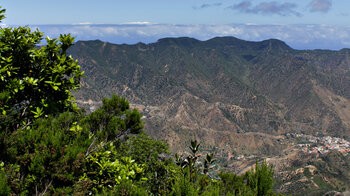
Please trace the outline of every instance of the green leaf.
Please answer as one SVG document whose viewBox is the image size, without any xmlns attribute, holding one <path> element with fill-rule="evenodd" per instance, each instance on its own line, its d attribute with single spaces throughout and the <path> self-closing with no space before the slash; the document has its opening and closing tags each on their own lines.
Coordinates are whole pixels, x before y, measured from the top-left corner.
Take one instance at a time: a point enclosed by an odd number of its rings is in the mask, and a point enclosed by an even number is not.
<svg viewBox="0 0 350 196">
<path fill-rule="evenodd" d="M 34 115 L 35 113 L 34 118 L 38 118 L 44 114 L 42 113 L 44 113 L 42 108 L 36 107 L 36 111 L 31 111 Z"/>
</svg>

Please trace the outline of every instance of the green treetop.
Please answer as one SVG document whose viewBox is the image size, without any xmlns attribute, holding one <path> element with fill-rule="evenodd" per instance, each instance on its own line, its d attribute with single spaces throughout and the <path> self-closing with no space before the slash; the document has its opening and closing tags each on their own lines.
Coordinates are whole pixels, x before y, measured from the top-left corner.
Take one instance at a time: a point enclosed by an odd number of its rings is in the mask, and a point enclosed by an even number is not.
<svg viewBox="0 0 350 196">
<path fill-rule="evenodd" d="M 70 92 L 80 86 L 80 79 L 83 73 L 75 60 L 66 54 L 67 50 L 73 43 L 74 39 L 69 35 L 62 35 L 57 39 L 46 38 L 47 45 L 40 47 L 36 46 L 42 41 L 43 33 L 38 31 L 33 31 L 28 27 L 20 27 L 12 28 L 6 27 L 0 29 L 0 110 L 1 118 L 0 128 L 9 127 L 3 123 L 11 123 L 13 128 L 17 128 L 31 124 L 33 118 L 50 114 L 56 114 L 67 110 L 71 110 L 76 107 L 72 101 L 73 97 Z M 5 10 L 0 8 L 0 23 L 4 16 Z"/>
</svg>

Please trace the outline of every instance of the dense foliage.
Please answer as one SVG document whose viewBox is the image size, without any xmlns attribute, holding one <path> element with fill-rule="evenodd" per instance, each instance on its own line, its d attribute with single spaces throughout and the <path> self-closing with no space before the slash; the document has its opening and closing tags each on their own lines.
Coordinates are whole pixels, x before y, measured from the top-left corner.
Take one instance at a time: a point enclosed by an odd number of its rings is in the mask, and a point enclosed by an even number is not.
<svg viewBox="0 0 350 196">
<path fill-rule="evenodd" d="M 156 195 L 273 195 L 272 189 L 273 171 L 265 162 L 260 166 L 256 163 L 256 168 L 243 176 L 222 172 L 217 180 L 208 174 L 215 161 L 212 154 L 207 154 L 203 161 L 203 168 L 198 165 L 200 158 L 198 154 L 200 144 L 196 141 L 191 141 L 190 149 L 191 153 L 187 156 L 176 156 L 176 161 L 172 160 L 166 144 L 151 138 L 142 132 L 143 124 L 141 120 L 141 114 L 136 110 L 131 110 L 128 101 L 117 96 L 104 100 L 100 108 L 88 115 L 79 110 L 74 103 L 70 92 L 79 87 L 80 79 L 83 75 L 76 61 L 66 54 L 67 49 L 73 44 L 73 38 L 68 35 L 61 35 L 59 39 L 46 39 L 47 45 L 42 47 L 36 47 L 44 35 L 38 31 L 33 32 L 27 27 L 1 28 L 0 33 L 0 112 L 0 195 L 11 195 L 77 194 Z M 0 21 L 3 17 L 4 10 L 0 10 Z"/>
</svg>

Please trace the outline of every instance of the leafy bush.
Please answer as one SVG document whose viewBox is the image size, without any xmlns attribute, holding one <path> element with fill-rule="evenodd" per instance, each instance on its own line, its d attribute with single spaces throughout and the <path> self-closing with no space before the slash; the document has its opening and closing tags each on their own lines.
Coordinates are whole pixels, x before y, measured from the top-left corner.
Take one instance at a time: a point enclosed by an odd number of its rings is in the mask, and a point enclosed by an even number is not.
<svg viewBox="0 0 350 196">
<path fill-rule="evenodd" d="M 42 47 L 37 47 L 37 45 L 42 39 L 43 33 L 36 31 L 32 32 L 29 27 L 21 27 L 11 28 L 8 27 L 4 28 L 0 28 L 0 149 L 0 157 L 6 160 L 6 148 L 9 136 L 11 133 L 20 129 L 25 129 L 32 125 L 35 119 L 41 117 L 45 117 L 67 111 L 77 110 L 76 103 L 72 102 L 75 98 L 71 95 L 71 91 L 80 87 L 80 80 L 83 74 L 80 67 L 74 59 L 66 54 L 68 49 L 73 43 L 74 39 L 69 35 L 62 35 L 57 39 L 46 38 L 47 45 Z M 5 10 L 0 8 L 0 19 L 3 19 Z"/>
<path fill-rule="evenodd" d="M 263 161 L 260 166 L 258 161 L 256 161 L 255 169 L 251 169 L 253 170 L 247 172 L 246 175 L 247 184 L 251 189 L 257 196 L 269 195 L 273 195 L 273 177 L 274 171 L 273 173 L 272 167 L 268 166 L 266 161 Z"/>
<path fill-rule="evenodd" d="M 88 180 L 92 181 L 93 187 L 92 189 L 96 192 L 100 192 L 98 190 L 104 187 L 115 188 L 116 185 L 119 185 L 127 181 L 133 182 L 134 181 L 144 181 L 148 179 L 144 177 L 144 165 L 139 165 L 133 160 L 129 157 L 123 157 L 120 159 L 116 159 L 116 152 L 113 145 L 110 145 L 110 148 L 91 154 L 87 158 L 87 162 L 88 166 L 87 171 L 79 180 Z"/>
<path fill-rule="evenodd" d="M 17 193 L 26 192 L 32 193 L 37 192 L 47 192 L 49 187 L 73 186 L 75 182 L 82 172 L 81 168 L 84 161 L 84 156 L 87 147 L 91 141 L 85 131 L 77 133 L 72 133 L 71 128 L 74 124 L 76 116 L 68 112 L 60 114 L 57 118 L 50 117 L 36 120 L 30 128 L 25 130 L 19 130 L 10 135 L 7 150 L 8 156 L 7 162 L 19 166 L 18 174 L 22 180 L 17 185 L 15 183 L 10 186 L 18 186 Z"/>
<path fill-rule="evenodd" d="M 10 195 L 11 191 L 11 189 L 8 185 L 6 174 L 4 168 L 4 163 L 2 162 L 0 162 L 0 195 Z"/>
</svg>

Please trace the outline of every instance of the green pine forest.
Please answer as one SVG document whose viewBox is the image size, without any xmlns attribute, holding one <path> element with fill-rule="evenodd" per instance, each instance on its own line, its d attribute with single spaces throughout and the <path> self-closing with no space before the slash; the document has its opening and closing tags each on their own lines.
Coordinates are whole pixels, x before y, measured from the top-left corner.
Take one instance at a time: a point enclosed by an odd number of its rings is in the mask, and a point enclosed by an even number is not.
<svg viewBox="0 0 350 196">
<path fill-rule="evenodd" d="M 127 100 L 116 95 L 103 99 L 102 107 L 87 115 L 83 109 L 78 108 L 71 93 L 80 87 L 80 81 L 84 76 L 77 61 L 67 54 L 67 50 L 73 45 L 75 39 L 68 35 L 62 35 L 58 38 L 46 38 L 44 46 L 38 46 L 43 40 L 43 33 L 37 30 L 33 31 L 28 27 L 2 27 L 0 31 L 0 195 L 187 195 L 279 195 L 273 191 L 274 182 L 272 166 L 268 165 L 265 161 L 256 163 L 255 167 L 242 176 L 223 171 L 215 177 L 209 172 L 215 163 L 215 154 L 209 154 L 199 157 L 200 145 L 196 140 L 188 141 L 189 153 L 181 155 L 170 153 L 166 143 L 153 139 L 143 132 L 143 124 L 140 113 L 135 109 L 131 110 Z M 5 18 L 5 10 L 0 8 L 0 21 Z"/>
</svg>

